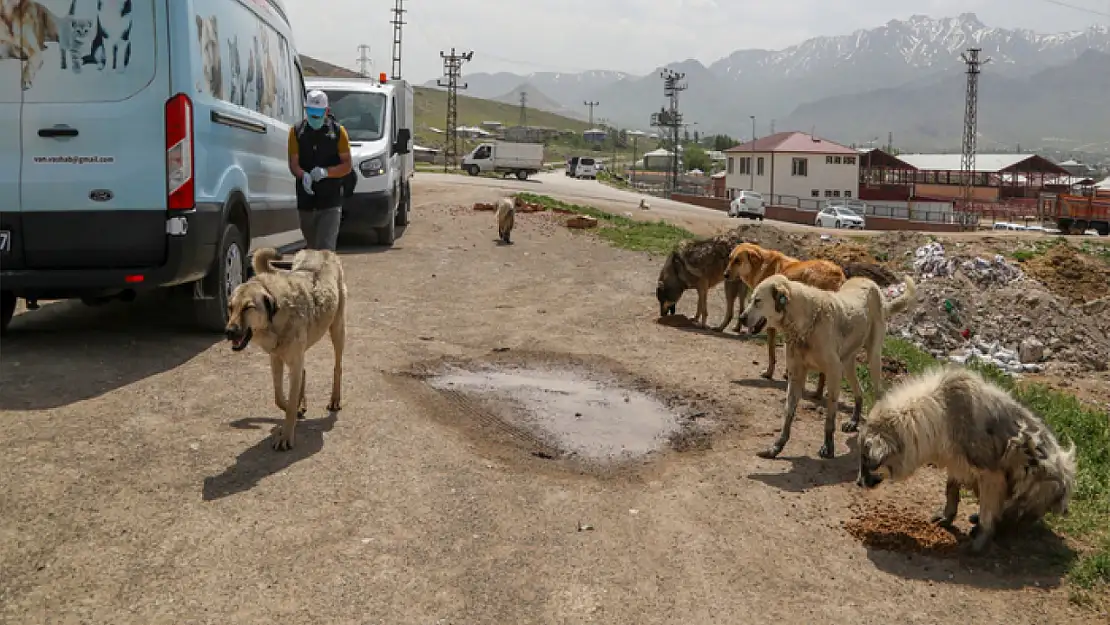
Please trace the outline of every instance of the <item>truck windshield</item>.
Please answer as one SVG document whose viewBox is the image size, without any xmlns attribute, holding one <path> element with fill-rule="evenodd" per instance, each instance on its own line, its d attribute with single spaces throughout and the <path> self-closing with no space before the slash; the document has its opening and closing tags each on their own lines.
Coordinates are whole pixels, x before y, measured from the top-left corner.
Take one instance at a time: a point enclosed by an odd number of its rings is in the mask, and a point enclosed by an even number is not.
<svg viewBox="0 0 1110 625">
<path fill-rule="evenodd" d="M 349 140 L 358 142 L 375 141 L 381 138 L 384 130 L 382 121 L 384 117 L 386 97 L 384 94 L 352 91 L 326 90 L 331 113 L 347 131 Z"/>
</svg>

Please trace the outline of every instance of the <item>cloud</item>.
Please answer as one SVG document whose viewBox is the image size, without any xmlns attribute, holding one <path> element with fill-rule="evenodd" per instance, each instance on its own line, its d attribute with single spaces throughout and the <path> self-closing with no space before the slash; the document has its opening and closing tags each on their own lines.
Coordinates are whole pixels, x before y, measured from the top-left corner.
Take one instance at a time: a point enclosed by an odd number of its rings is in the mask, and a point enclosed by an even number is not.
<svg viewBox="0 0 1110 625">
<path fill-rule="evenodd" d="M 835 2 L 824 0 L 729 0 L 466 0 L 409 0 L 403 39 L 403 74 L 417 83 L 442 75 L 441 50 L 474 50 L 474 59 L 463 71 L 568 72 L 602 69 L 644 73 L 666 63 L 695 57 L 706 65 L 742 48 L 782 49 L 811 37 L 846 34 L 917 14 L 940 18 L 973 11 L 986 25 L 1051 32 L 1084 28 L 1099 20 L 1099 16 L 1065 8 L 1043 0 L 858 0 Z M 376 71 L 389 71 L 392 45 L 391 2 L 356 0 L 285 0 L 300 52 L 354 69 L 360 43 L 370 45 Z"/>
</svg>

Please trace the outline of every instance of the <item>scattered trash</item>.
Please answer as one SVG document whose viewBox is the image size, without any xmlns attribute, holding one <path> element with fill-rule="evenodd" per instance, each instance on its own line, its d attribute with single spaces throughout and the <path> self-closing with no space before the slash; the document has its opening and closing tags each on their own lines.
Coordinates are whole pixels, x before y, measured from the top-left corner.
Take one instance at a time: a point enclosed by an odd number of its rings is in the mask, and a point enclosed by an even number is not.
<svg viewBox="0 0 1110 625">
<path fill-rule="evenodd" d="M 584 531 L 591 531 L 595 528 L 592 525 L 579 522 L 577 525 L 577 531 L 581 532 Z"/>
</svg>

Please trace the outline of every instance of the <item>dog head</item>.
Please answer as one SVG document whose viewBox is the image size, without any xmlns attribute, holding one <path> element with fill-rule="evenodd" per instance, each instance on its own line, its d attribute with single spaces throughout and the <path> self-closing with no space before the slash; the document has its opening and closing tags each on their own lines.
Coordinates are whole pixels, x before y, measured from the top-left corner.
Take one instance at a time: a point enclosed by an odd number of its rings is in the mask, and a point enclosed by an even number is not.
<svg viewBox="0 0 1110 625">
<path fill-rule="evenodd" d="M 214 15 L 207 18 L 197 15 L 196 20 L 198 36 L 202 58 L 202 70 L 206 80 L 211 87 L 215 87 L 220 76 L 221 62 L 219 51 L 218 21 Z"/>
<path fill-rule="evenodd" d="M 725 275 L 728 280 L 740 280 L 747 283 L 757 274 L 764 261 L 762 248 L 756 245 L 748 243 L 742 243 L 735 246 L 730 253 Z"/>
<path fill-rule="evenodd" d="M 875 488 L 885 480 L 899 479 L 901 471 L 903 448 L 898 438 L 886 432 L 880 431 L 875 428 L 869 428 L 866 421 L 861 424 L 858 440 L 859 446 L 859 470 L 856 482 L 858 486 L 869 489 Z"/>
<path fill-rule="evenodd" d="M 749 302 L 739 317 L 739 322 L 747 327 L 751 334 L 757 334 L 768 326 L 778 329 L 783 326 L 791 296 L 789 280 L 781 275 L 774 275 L 764 280 L 754 289 Z"/>
<path fill-rule="evenodd" d="M 275 298 L 260 281 L 253 279 L 236 287 L 230 299 L 228 321 L 225 331 L 226 337 L 232 344 L 233 351 L 241 351 L 246 348 L 255 334 L 269 332 L 279 309 Z"/>
<path fill-rule="evenodd" d="M 677 303 L 687 288 L 679 275 L 679 269 L 683 264 L 680 253 L 673 251 L 665 262 L 664 266 L 660 273 L 657 283 L 656 295 L 660 306 L 660 316 L 675 315 Z"/>
<path fill-rule="evenodd" d="M 1068 449 L 1062 448 L 1047 429 L 1036 428 L 1022 432 L 1009 443 L 1007 453 L 1015 470 L 1011 470 L 1012 512 L 1015 516 L 1032 521 L 1038 520 L 1049 512 L 1060 515 L 1067 515 L 1071 495 L 1075 485 L 1076 461 L 1076 450 L 1073 443 Z"/>
</svg>

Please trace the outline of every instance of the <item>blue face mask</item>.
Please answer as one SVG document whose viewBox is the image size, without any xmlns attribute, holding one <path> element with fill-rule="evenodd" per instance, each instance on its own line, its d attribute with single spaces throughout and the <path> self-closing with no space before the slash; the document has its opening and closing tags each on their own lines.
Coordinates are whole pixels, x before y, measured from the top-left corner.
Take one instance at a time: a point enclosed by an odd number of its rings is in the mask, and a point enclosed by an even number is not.
<svg viewBox="0 0 1110 625">
<path fill-rule="evenodd" d="M 322 116 L 318 117 L 312 116 L 308 116 L 307 120 L 310 127 L 317 130 L 321 128 L 324 124 L 325 118 Z"/>
</svg>

